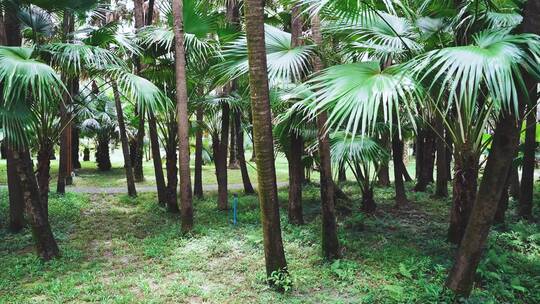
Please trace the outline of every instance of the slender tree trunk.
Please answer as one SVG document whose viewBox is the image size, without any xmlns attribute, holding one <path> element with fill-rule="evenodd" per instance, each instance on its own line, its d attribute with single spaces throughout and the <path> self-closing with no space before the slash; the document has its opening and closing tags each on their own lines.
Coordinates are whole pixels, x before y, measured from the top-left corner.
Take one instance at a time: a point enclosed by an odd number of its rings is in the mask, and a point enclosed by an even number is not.
<svg viewBox="0 0 540 304">
<path fill-rule="evenodd" d="M 13 157 L 16 169 L 23 195 L 22 196 L 32 233 L 35 243 L 38 256 L 45 261 L 50 260 L 59 256 L 60 252 L 53 234 L 47 217 L 40 199 L 40 195 L 36 179 L 34 174 L 32 161 L 28 150 L 24 149 L 20 150 L 16 149 L 12 151 Z"/>
<path fill-rule="evenodd" d="M 229 163 L 228 168 L 231 169 L 239 169 L 238 154 L 238 150 L 236 144 L 237 140 L 236 139 L 237 132 L 236 131 L 236 126 L 234 122 L 230 123 L 230 132 Z M 231 116 L 232 116 L 236 115 L 236 111 L 232 111 Z"/>
<path fill-rule="evenodd" d="M 448 176 L 449 172 L 447 172 L 447 156 L 446 154 L 447 150 L 444 135 L 445 137 L 445 129 L 443 123 L 442 118 L 436 117 L 435 120 L 435 128 L 437 133 L 436 142 L 436 154 L 437 152 L 436 161 L 437 170 L 436 177 L 436 183 L 435 196 L 440 197 L 448 197 Z"/>
<path fill-rule="evenodd" d="M 520 192 L 520 184 L 518 168 L 514 165 L 511 170 L 510 181 L 510 195 L 513 199 L 518 200 L 519 200 Z"/>
<path fill-rule="evenodd" d="M 134 161 L 133 164 L 133 168 L 134 178 L 135 182 L 143 182 L 144 180 L 143 162 L 144 154 L 144 148 L 145 126 L 145 113 L 138 113 L 139 119 L 135 141 L 136 144 L 133 146 L 136 148 L 131 151 L 135 153 L 133 157 Z"/>
<path fill-rule="evenodd" d="M 80 132 L 80 128 L 74 125 L 72 127 L 72 140 L 73 138 L 72 145 L 72 167 L 75 169 L 79 169 L 81 168 L 81 164 L 79 158 Z"/>
<path fill-rule="evenodd" d="M 61 79 L 67 84 L 68 89 L 68 93 L 64 93 L 63 100 L 64 101 L 60 106 L 60 112 L 62 131 L 60 137 L 60 151 L 59 168 L 57 184 L 57 193 L 64 194 L 66 184 L 71 184 L 71 160 L 70 162 L 71 154 L 71 118 L 67 106 L 71 103 L 70 99 L 74 92 L 74 81 L 75 80 L 64 74 Z M 67 35 L 74 30 L 74 14 L 66 10 L 63 16 L 63 41 L 68 42 Z"/>
<path fill-rule="evenodd" d="M 110 138 L 108 134 L 100 134 L 96 137 L 98 141 L 96 149 L 96 160 L 99 171 L 109 171 L 112 167 L 110 159 L 110 154 L 109 150 Z"/>
<path fill-rule="evenodd" d="M 271 277 L 272 273 L 286 271 L 287 266 L 282 242 L 276 176 L 274 158 L 274 151 L 269 93 L 264 24 L 264 2 L 259 0 L 246 0 L 244 3 L 249 66 L 249 78 L 253 123 L 253 136 L 257 167 L 259 198 L 261 213 L 261 220 L 263 231 L 266 268 L 267 277 Z"/>
<path fill-rule="evenodd" d="M 45 139 L 40 145 L 37 158 L 38 162 L 37 167 L 37 178 L 40 195 L 41 204 L 43 205 L 44 216 L 48 218 L 48 203 L 49 193 L 50 171 L 50 163 L 51 157 L 53 153 L 53 142 L 49 139 Z"/>
<path fill-rule="evenodd" d="M 423 152 L 419 153 L 422 157 L 419 161 L 421 162 L 420 170 L 417 183 L 414 189 L 416 191 L 425 192 L 427 188 L 427 185 L 433 181 L 434 158 L 435 154 L 435 135 L 432 129 L 427 126 L 423 131 L 423 141 L 422 148 Z"/>
<path fill-rule="evenodd" d="M 304 142 L 302 136 L 293 132 L 289 135 L 290 147 L 288 157 L 289 179 L 288 214 L 289 222 L 296 225 L 300 225 L 304 223 L 303 217 L 302 198 L 302 188 L 303 172 L 302 157 L 304 150 Z M 291 47 L 296 47 L 302 44 L 301 43 L 300 39 L 302 32 L 302 19 L 300 13 L 300 8 L 298 5 L 294 5 L 291 12 Z"/>
<path fill-rule="evenodd" d="M 402 172 L 404 181 L 407 182 L 411 182 L 413 180 L 408 171 L 402 158 L 401 164 Z"/>
<path fill-rule="evenodd" d="M 525 140 L 521 185 L 521 191 L 519 201 L 518 213 L 520 217 L 527 219 L 532 219 L 532 214 L 534 183 L 535 155 L 536 151 L 536 126 L 537 122 L 536 107 L 532 107 L 528 106 L 528 111 L 529 113 L 526 120 Z M 531 90 L 529 91 L 531 102 L 529 105 L 534 102 L 536 105 L 536 82 Z M 531 80 L 527 79 L 527 87 L 531 88 Z M 536 17 L 540 19 L 540 15 Z"/>
<path fill-rule="evenodd" d="M 198 107 L 196 111 L 197 127 L 196 133 L 195 152 L 195 156 L 194 189 L 194 195 L 199 198 L 203 198 L 202 170 L 203 160 L 202 156 L 203 150 L 203 132 L 202 128 L 204 116 L 204 111 L 202 107 Z"/>
<path fill-rule="evenodd" d="M 217 141 L 218 149 L 214 153 L 216 169 L 216 173 L 218 188 L 218 210 L 228 210 L 228 182 L 227 161 L 229 138 L 230 112 L 229 105 L 223 102 L 222 107 L 222 113 L 221 120 L 222 122 L 220 135 L 216 134 L 215 138 L 216 137 L 220 139 Z"/>
<path fill-rule="evenodd" d="M 288 154 L 289 182 L 288 214 L 289 222 L 296 225 L 300 225 L 304 223 L 303 217 L 302 198 L 302 183 L 303 175 L 302 156 L 304 148 L 304 145 L 302 137 L 292 133 L 290 140 L 290 150 Z"/>
<path fill-rule="evenodd" d="M 415 176 L 417 180 L 420 180 L 421 176 L 423 161 L 424 157 L 423 152 L 424 154 L 424 142 L 425 138 L 424 133 L 424 127 L 420 127 L 416 139 L 416 148 L 415 146 L 416 157 L 415 166 L 416 164 L 415 171 Z"/>
<path fill-rule="evenodd" d="M 85 147 L 83 151 L 83 161 L 90 161 L 90 149 L 87 147 Z"/>
<path fill-rule="evenodd" d="M 146 15 L 145 24 L 148 25 L 152 25 L 154 17 L 154 10 L 155 0 L 149 0 L 148 3 L 148 10 Z"/>
<path fill-rule="evenodd" d="M 234 116 L 234 122 L 236 126 L 236 132 L 237 132 L 236 136 L 237 144 L 236 144 L 238 151 L 238 158 L 243 184 L 245 194 L 254 194 L 255 192 L 251 183 L 248 171 L 245 157 L 244 142 L 244 133 L 242 128 L 241 117 L 241 113 L 237 112 Z"/>
<path fill-rule="evenodd" d="M 144 111 L 137 111 L 136 114 L 139 119 L 137 128 L 136 141 L 135 149 L 131 149 L 130 152 L 135 154 L 132 157 L 133 173 L 135 182 L 140 182 L 144 181 L 143 163 L 144 153 L 145 122 L 145 115 Z M 134 6 L 133 10 L 134 16 L 134 26 L 137 31 L 145 25 L 144 18 L 144 0 L 134 0 Z M 142 69 L 142 67 L 139 56 L 135 56 L 135 63 L 137 75 Z"/>
<path fill-rule="evenodd" d="M 497 209 L 497 205 L 499 201 L 512 164 L 512 160 L 516 150 L 519 137 L 519 127 L 516 122 L 518 121 L 514 115 L 506 115 L 498 123 L 495 131 L 491 151 L 488 158 L 478 193 L 472 209 L 470 217 L 453 266 L 448 277 L 446 285 L 457 294 L 467 297 L 471 292 L 477 267 L 481 258 L 489 231 Z"/>
<path fill-rule="evenodd" d="M 187 106 L 188 102 L 185 53 L 184 44 L 183 4 L 181 0 L 173 0 L 174 29 L 175 39 L 175 47 L 176 89 L 178 126 L 179 158 L 180 186 L 180 204 L 182 223 L 182 230 L 185 232 L 191 231 L 193 224 L 193 215 L 192 194 L 190 174 L 189 137 L 189 125 L 188 110 Z"/>
<path fill-rule="evenodd" d="M 462 149 L 455 158 L 455 166 L 454 170 L 455 174 L 453 180 L 453 199 L 450 220 L 450 225 L 448 231 L 448 241 L 455 244 L 459 244 L 462 238 L 471 213 L 472 207 L 476 197 L 479 163 L 478 155 L 477 154 L 466 149 Z"/>
<path fill-rule="evenodd" d="M 389 187 L 390 185 L 389 164 L 388 160 L 382 163 L 378 173 L 378 185 L 382 187 Z M 382 147 L 386 149 L 390 148 L 390 140 L 389 133 L 390 132 L 386 131 L 382 133 L 381 140 L 380 142 Z"/>
<path fill-rule="evenodd" d="M 5 26 L 4 16 L 3 7 L 0 7 L 0 45 L 7 45 L 6 27 Z"/>
<path fill-rule="evenodd" d="M 167 186 L 167 208 L 168 212 L 173 213 L 179 213 L 177 188 L 178 184 L 178 178 L 177 155 L 176 151 L 177 143 L 177 122 L 171 122 L 168 127 L 168 131 L 169 137 L 167 138 L 166 153 Z"/>
<path fill-rule="evenodd" d="M 167 198 L 167 192 L 163 170 L 162 161 L 160 151 L 158 130 L 157 129 L 157 124 L 155 115 L 150 111 L 148 111 L 148 116 L 149 134 L 151 145 L 151 149 L 152 157 L 155 173 L 156 184 L 158 197 L 158 203 L 162 205 L 166 204 Z"/>
<path fill-rule="evenodd" d="M 8 229 L 14 233 L 20 232 L 24 227 L 24 203 L 22 194 L 21 182 L 17 173 L 16 165 L 14 157 L 14 152 L 20 152 L 13 150 L 17 149 L 6 143 L 7 161 L 7 180 L 9 195 L 9 224 Z M 18 16 L 18 8 L 9 2 L 7 2 L 5 8 L 6 8 L 3 23 L 5 33 L 11 33 L 5 36 L 5 43 L 9 46 L 20 46 L 22 42 L 20 27 L 20 22 Z"/>
<path fill-rule="evenodd" d="M 24 203 L 22 194 L 21 182 L 17 173 L 16 164 L 15 162 L 13 148 L 7 145 L 7 179 L 9 195 L 9 224 L 8 228 L 11 232 L 16 233 L 20 232 L 24 227 Z"/>
<path fill-rule="evenodd" d="M 452 172 L 451 167 L 453 156 L 453 142 L 450 134 L 447 132 L 445 136 L 446 146 L 447 146 L 446 155 L 446 166 L 448 181 L 450 182 L 452 179 Z"/>
<path fill-rule="evenodd" d="M 129 151 L 129 146 L 126 129 L 121 102 L 120 96 L 116 82 L 112 80 L 112 85 L 117 115 L 121 141 L 122 148 L 124 159 L 124 165 L 126 176 L 128 192 L 128 195 L 132 197 L 136 197 L 137 195 L 131 162 Z"/>
<path fill-rule="evenodd" d="M 494 223 L 499 224 L 504 224 L 505 220 L 506 212 L 508 208 L 509 198 L 509 190 L 510 174 L 512 170 L 512 168 L 510 168 L 508 176 L 506 181 L 503 187 L 502 193 L 499 201 L 497 205 L 497 210 L 494 217 Z"/>
<path fill-rule="evenodd" d="M 317 118 L 318 140 L 318 147 L 320 159 L 320 176 L 322 223 L 322 246 L 324 257 L 330 260 L 339 258 L 340 254 L 339 243 L 337 233 L 337 226 L 335 210 L 334 183 L 332 178 L 331 165 L 331 159 L 329 137 L 326 131 L 327 112 L 320 112 Z M 318 16 L 312 16 L 312 26 L 313 40 L 316 45 L 322 45 L 322 36 L 320 24 L 320 20 Z M 314 57 L 314 72 L 320 72 L 323 68 L 322 60 L 318 57 Z"/>
<path fill-rule="evenodd" d="M 372 188 L 369 188 L 362 191 L 362 211 L 366 213 L 373 213 L 376 209 L 377 205 L 374 199 L 373 190 Z"/>
<path fill-rule="evenodd" d="M 343 165 L 340 169 L 339 167 L 338 178 L 338 182 L 346 182 L 347 180 L 346 169 Z"/>
<path fill-rule="evenodd" d="M 394 173 L 394 177 L 395 197 L 396 207 L 401 208 L 408 204 L 403 177 L 402 166 L 398 165 L 402 162 L 403 156 L 403 141 L 399 137 L 399 133 L 395 132 L 392 139 L 392 155 L 394 164 L 393 169 Z"/>
</svg>

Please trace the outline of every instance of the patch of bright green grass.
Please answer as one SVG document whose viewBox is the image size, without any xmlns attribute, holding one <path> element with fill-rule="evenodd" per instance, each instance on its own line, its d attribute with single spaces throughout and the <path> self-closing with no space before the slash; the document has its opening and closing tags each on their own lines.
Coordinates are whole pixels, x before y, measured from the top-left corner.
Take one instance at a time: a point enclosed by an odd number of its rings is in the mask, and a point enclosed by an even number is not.
<svg viewBox="0 0 540 304">
<path fill-rule="evenodd" d="M 265 285 L 263 242 L 257 196 L 240 196 L 239 201 L 239 224 L 233 227 L 231 213 L 217 211 L 215 196 L 209 193 L 205 199 L 195 200 L 195 229 L 190 235 L 181 235 L 178 215 L 168 213 L 157 205 L 155 194 L 144 194 L 135 199 L 124 196 L 99 195 L 85 196 L 70 194 L 65 197 L 52 196 L 50 204 L 52 226 L 63 253 L 61 258 L 46 264 L 39 261 L 31 249 L 31 237 L 28 230 L 19 235 L 0 233 L 0 303 L 54 303 L 79 302 L 132 303 L 447 303 L 452 299 L 443 286 L 455 249 L 445 242 L 449 201 L 433 199 L 429 194 L 407 192 L 413 201 L 410 208 L 400 211 L 393 208 L 393 188 L 377 189 L 375 193 L 379 208 L 375 214 L 367 216 L 359 212 L 360 195 L 354 183 L 346 183 L 343 187 L 352 199 L 352 203 L 338 202 L 338 208 L 344 204 L 353 210 L 351 215 L 338 214 L 339 236 L 343 251 L 343 259 L 330 263 L 321 259 L 319 189 L 312 185 L 306 186 L 304 192 L 305 226 L 294 226 L 287 223 L 286 209 L 287 189 L 279 192 L 283 238 L 288 265 L 292 280 L 292 290 L 280 294 Z M 537 225 L 517 222 L 511 210 L 507 227 L 499 227 L 491 234 L 486 255 L 480 267 L 479 280 L 468 303 L 539 303 L 540 229 Z M 6 192 L 0 192 L 0 216 L 6 218 Z"/>
</svg>

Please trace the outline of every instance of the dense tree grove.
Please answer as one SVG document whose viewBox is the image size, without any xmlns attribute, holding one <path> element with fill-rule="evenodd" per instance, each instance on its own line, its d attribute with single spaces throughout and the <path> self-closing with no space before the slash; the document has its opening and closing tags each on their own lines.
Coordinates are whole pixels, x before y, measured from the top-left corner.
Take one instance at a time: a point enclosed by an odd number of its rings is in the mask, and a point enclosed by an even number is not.
<svg viewBox="0 0 540 304">
<path fill-rule="evenodd" d="M 460 302 L 479 286 L 477 275 L 493 225 L 505 225 L 511 207 L 523 221 L 534 222 L 536 163 L 538 84 L 540 80 L 540 0 L 456 1 L 430 0 L 392 1 L 348 0 L 0 0 L 0 138 L 7 169 L 8 212 L 5 229 L 17 234 L 30 227 L 38 256 L 45 262 L 62 257 L 62 247 L 49 220 L 49 197 L 52 190 L 64 196 L 81 166 L 80 152 L 87 162 L 93 149 L 98 175 L 111 173 L 111 148 L 120 147 L 128 196 L 135 200 L 145 180 L 144 163 L 151 158 L 157 204 L 169 213 L 178 213 L 179 235 L 192 236 L 199 224 L 198 201 L 209 195 L 205 191 L 203 165 L 214 164 L 217 195 L 214 210 L 225 217 L 232 211 L 230 170 L 240 171 L 244 195 L 258 194 L 267 282 L 279 291 L 287 291 L 294 272 L 288 268 L 282 226 L 303 226 L 315 215 L 305 207 L 304 186 L 314 183 L 319 188 L 318 207 L 321 255 L 329 264 L 342 258 L 350 241 L 340 232 L 340 217 L 377 217 L 380 199 L 376 189 L 392 187 L 395 211 L 413 209 L 415 193 L 428 193 L 439 199 L 448 199 L 447 240 L 452 248 L 453 265 L 447 269 L 445 286 Z M 286 207 L 280 206 L 276 168 L 276 155 L 284 155 L 287 161 L 288 193 Z M 361 200 L 354 206 L 344 186 L 357 189 Z M 55 156 L 59 163 L 55 190 L 50 187 Z M 249 169 L 256 169 L 256 179 L 250 178 Z M 415 172 L 408 172 L 409 163 L 415 163 Z M 313 171 L 320 180 L 310 180 Z"/>
</svg>

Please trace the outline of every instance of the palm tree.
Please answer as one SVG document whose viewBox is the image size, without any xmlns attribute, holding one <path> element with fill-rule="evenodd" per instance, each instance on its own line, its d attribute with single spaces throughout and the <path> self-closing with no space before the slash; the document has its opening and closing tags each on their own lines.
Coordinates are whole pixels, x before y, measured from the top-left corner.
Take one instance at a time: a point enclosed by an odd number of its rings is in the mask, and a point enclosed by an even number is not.
<svg viewBox="0 0 540 304">
<path fill-rule="evenodd" d="M 193 226 L 193 217 L 192 194 L 190 174 L 189 139 L 188 96 L 186 74 L 186 63 L 184 43 L 183 3 L 179 0 L 173 0 L 172 5 L 174 20 L 175 56 L 176 88 L 177 114 L 178 123 L 179 157 L 180 185 L 180 206 L 182 221 L 182 231 L 189 232 Z"/>
<path fill-rule="evenodd" d="M 257 0 L 246 0 L 244 3 L 246 23 L 246 33 L 249 68 L 249 79 L 253 120 L 254 144 L 258 176 L 258 189 L 262 223 L 267 277 L 271 278 L 273 273 L 286 271 L 287 266 L 282 242 L 275 168 L 271 118 L 269 98 L 269 89 L 265 42 L 264 19 L 264 2 Z"/>
<path fill-rule="evenodd" d="M 331 160 L 329 137 L 326 129 L 327 119 L 327 113 L 324 109 L 316 114 L 316 118 L 318 133 L 318 137 L 320 164 L 320 181 L 321 201 L 322 223 L 322 247 L 324 256 L 330 260 L 339 258 L 339 243 L 337 233 L 337 227 L 335 211 L 335 206 L 334 183 L 332 179 Z M 313 41 L 317 45 L 322 45 L 322 37 L 320 19 L 318 15 L 314 15 L 311 21 Z M 318 72 L 322 71 L 323 67 L 322 59 L 316 55 L 314 58 L 314 72 Z"/>
<path fill-rule="evenodd" d="M 6 139 L 11 149 L 13 164 L 22 192 L 22 200 L 26 209 L 35 242 L 38 255 L 44 260 L 49 260 L 58 256 L 60 252 L 51 230 L 44 206 L 41 201 L 40 192 L 34 172 L 29 150 L 29 140 L 26 128 L 26 123 L 31 115 L 31 106 L 35 103 L 46 103 L 58 100 L 65 88 L 55 71 L 49 66 L 30 57 L 34 52 L 33 48 L 0 47 L 0 81 L 3 85 L 2 91 L 4 99 L 0 105 L 0 115 Z"/>
<path fill-rule="evenodd" d="M 505 41 L 511 40 L 515 44 L 511 47 L 522 48 L 521 56 L 513 59 L 517 61 L 505 63 L 521 65 L 521 69 L 513 69 L 508 75 L 515 77 L 515 82 L 508 81 L 507 85 L 524 84 L 508 95 L 509 100 L 503 100 L 503 112 L 499 115 L 493 138 L 492 147 L 485 168 L 479 190 L 454 263 L 447 280 L 446 285 L 456 293 L 467 297 L 472 290 L 475 274 L 482 255 L 489 231 L 497 210 L 496 206 L 500 201 L 509 172 L 512 166 L 512 162 L 518 146 L 521 127 L 519 116 L 525 107 L 537 103 L 536 92 L 536 85 L 533 85 L 534 79 L 539 80 L 540 70 L 531 56 L 537 57 L 540 50 L 540 37 L 534 35 L 526 34 L 521 36 L 505 37 Z M 538 22 L 540 15 L 540 1 L 527 1 L 524 8 L 524 15 L 522 27 L 524 33 L 538 33 Z M 494 88 L 504 92 L 502 88 Z M 501 63 L 500 70 L 505 66 Z M 526 82 L 521 81 L 523 76 Z"/>
<path fill-rule="evenodd" d="M 363 136 L 358 136 L 352 137 L 343 131 L 338 133 L 333 133 L 330 141 L 332 162 L 335 168 L 349 167 L 353 173 L 362 192 L 362 211 L 369 213 L 375 211 L 376 205 L 373 194 L 374 185 L 380 168 L 380 164 L 388 160 L 389 156 L 388 152 L 376 143 L 373 139 Z"/>
</svg>

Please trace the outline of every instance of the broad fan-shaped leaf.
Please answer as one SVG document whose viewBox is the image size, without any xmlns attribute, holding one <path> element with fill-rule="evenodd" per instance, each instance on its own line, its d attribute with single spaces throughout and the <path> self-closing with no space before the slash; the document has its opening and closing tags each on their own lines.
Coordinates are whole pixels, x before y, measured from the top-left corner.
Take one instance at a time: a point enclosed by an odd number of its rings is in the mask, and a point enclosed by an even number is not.
<svg viewBox="0 0 540 304">
<path fill-rule="evenodd" d="M 308 45 L 300 46 L 292 48 L 291 43 L 291 34 L 272 26 L 266 25 L 265 30 L 268 72 L 270 81 L 275 84 L 285 84 L 300 80 L 309 68 L 311 58 L 314 54 L 314 45 Z M 223 62 L 216 67 L 217 70 L 223 82 L 229 81 L 248 74 L 249 67 L 248 63 L 247 42 L 245 37 L 243 37 L 223 47 Z"/>
<path fill-rule="evenodd" d="M 328 128 L 333 129 L 341 127 L 353 137 L 358 133 L 364 134 L 373 132 L 377 122 L 381 120 L 393 124 L 394 119 L 398 118 L 397 124 L 400 125 L 400 112 L 402 107 L 413 124 L 416 108 L 410 104 L 421 96 L 420 90 L 412 79 L 395 68 L 389 68 L 382 70 L 378 62 L 363 62 L 329 67 L 319 75 L 308 82 L 313 93 L 309 98 L 311 115 L 316 115 L 319 111 L 324 110 L 328 112 Z"/>
</svg>

